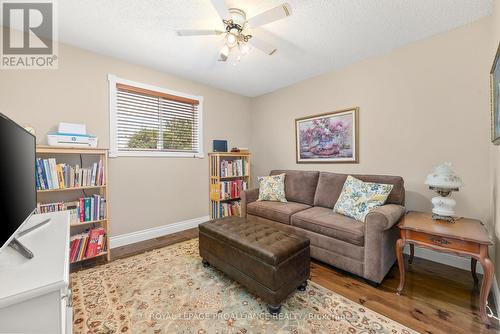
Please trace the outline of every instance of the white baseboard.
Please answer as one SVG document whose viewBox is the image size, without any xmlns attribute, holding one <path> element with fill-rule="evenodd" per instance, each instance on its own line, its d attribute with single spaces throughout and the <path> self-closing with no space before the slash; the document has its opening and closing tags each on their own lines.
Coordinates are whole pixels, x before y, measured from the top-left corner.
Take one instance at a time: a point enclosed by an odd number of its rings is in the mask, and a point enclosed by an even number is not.
<svg viewBox="0 0 500 334">
<path fill-rule="evenodd" d="M 114 248 L 123 246 L 159 237 L 189 229 L 197 227 L 200 224 L 209 220 L 209 216 L 200 217 L 191 219 L 184 221 L 139 231 L 110 237 L 110 248 Z"/>
</svg>

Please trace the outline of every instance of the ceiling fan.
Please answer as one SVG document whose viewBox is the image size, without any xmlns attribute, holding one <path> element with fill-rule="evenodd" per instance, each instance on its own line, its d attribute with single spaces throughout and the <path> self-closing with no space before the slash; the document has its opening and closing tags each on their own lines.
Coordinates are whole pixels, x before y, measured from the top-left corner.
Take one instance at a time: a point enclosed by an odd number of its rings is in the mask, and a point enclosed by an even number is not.
<svg viewBox="0 0 500 334">
<path fill-rule="evenodd" d="M 225 30 L 219 30 L 215 29 L 211 30 L 206 29 L 202 30 L 177 30 L 178 36 L 213 36 L 224 35 L 224 45 L 220 52 L 218 60 L 224 62 L 228 60 L 231 51 L 238 49 L 241 55 L 246 55 L 249 50 L 249 44 L 269 55 L 276 53 L 277 49 L 257 36 L 253 35 L 249 29 L 255 28 L 287 17 L 291 15 L 292 11 L 291 7 L 288 3 L 284 3 L 278 6 L 263 12 L 251 18 L 247 19 L 245 11 L 238 8 L 228 8 L 224 0 L 211 0 L 212 5 L 216 10 L 224 25 Z M 264 33 L 259 30 L 258 34 Z M 238 61 L 241 57 L 242 56 L 238 56 Z"/>
</svg>

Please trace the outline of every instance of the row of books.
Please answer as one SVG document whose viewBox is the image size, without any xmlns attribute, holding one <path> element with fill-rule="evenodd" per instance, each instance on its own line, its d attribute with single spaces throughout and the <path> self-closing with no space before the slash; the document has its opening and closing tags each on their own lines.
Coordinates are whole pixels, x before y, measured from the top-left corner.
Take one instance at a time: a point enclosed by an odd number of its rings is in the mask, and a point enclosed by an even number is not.
<svg viewBox="0 0 500 334">
<path fill-rule="evenodd" d="M 219 193 L 220 199 L 224 200 L 228 199 L 239 198 L 242 190 L 247 190 L 247 182 L 242 180 L 235 180 L 233 181 L 226 181 L 220 182 L 220 189 Z"/>
<path fill-rule="evenodd" d="M 43 204 L 37 202 L 37 213 L 42 213 L 64 211 L 70 211 L 70 219 L 71 223 L 93 221 L 105 219 L 106 215 L 106 199 L 99 195 L 94 195 L 90 197 L 81 198 L 77 201 L 69 202 L 59 202 Z"/>
<path fill-rule="evenodd" d="M 64 211 L 68 210 L 68 209 L 64 202 L 59 202 L 55 203 L 49 203 L 45 204 L 37 203 L 37 208 L 36 213 L 41 214 L 39 213 L 44 213 L 55 212 Z"/>
<path fill-rule="evenodd" d="M 234 202 L 224 203 L 220 203 L 220 217 L 235 216 L 240 216 L 241 208 L 240 202 L 236 201 Z"/>
<path fill-rule="evenodd" d="M 70 261 L 71 263 L 96 256 L 105 251 L 106 251 L 106 236 L 105 232 L 103 228 L 94 228 L 86 231 L 82 233 L 71 236 L 70 243 Z"/>
<path fill-rule="evenodd" d="M 94 195 L 91 197 L 80 198 L 77 208 L 77 216 L 79 217 L 79 221 L 82 222 L 101 220 L 105 218 L 106 210 L 106 199 L 99 195 Z"/>
<path fill-rule="evenodd" d="M 70 222 L 75 223 L 79 222 L 79 216 L 77 212 L 78 204 L 79 206 L 79 201 L 75 201 L 71 202 L 60 202 L 41 204 L 43 203 L 37 203 L 36 213 L 46 213 L 50 212 L 69 211 L 70 213 Z"/>
<path fill-rule="evenodd" d="M 246 160 L 242 159 L 239 159 L 235 160 L 223 160 L 220 162 L 220 166 L 221 170 L 220 175 L 222 177 L 247 176 L 248 174 L 248 163 Z"/>
<path fill-rule="evenodd" d="M 37 172 L 36 185 L 38 190 L 61 189 L 77 187 L 96 186 L 105 185 L 105 177 L 104 166 L 101 159 L 99 162 L 93 163 L 92 167 L 86 168 L 82 168 L 78 165 L 74 166 L 74 167 L 64 163 L 58 164 L 57 163 L 55 158 L 44 159 L 38 158 L 36 160 L 36 174 Z"/>
</svg>

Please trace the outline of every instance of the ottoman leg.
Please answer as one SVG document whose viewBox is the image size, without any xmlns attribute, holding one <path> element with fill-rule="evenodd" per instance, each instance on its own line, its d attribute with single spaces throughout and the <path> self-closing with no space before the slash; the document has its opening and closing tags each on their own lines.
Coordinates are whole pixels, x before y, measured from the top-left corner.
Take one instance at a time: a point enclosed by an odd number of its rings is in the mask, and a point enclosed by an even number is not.
<svg viewBox="0 0 500 334">
<path fill-rule="evenodd" d="M 210 266 L 209 262 L 207 260 L 203 259 L 202 260 L 203 267 L 205 267 L 206 268 Z"/>
<path fill-rule="evenodd" d="M 274 305 L 268 304 L 268 310 L 272 315 L 276 315 L 280 313 L 281 308 L 281 304 L 277 305 Z"/>
<path fill-rule="evenodd" d="M 300 285 L 297 289 L 300 291 L 305 291 L 308 283 L 307 282 L 306 280 L 305 282 Z"/>
</svg>

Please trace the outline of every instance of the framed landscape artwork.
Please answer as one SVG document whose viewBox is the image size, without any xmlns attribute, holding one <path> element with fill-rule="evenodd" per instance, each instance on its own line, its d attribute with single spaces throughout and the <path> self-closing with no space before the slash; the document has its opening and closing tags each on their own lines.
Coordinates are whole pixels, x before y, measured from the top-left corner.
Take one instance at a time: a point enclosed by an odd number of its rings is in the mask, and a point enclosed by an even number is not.
<svg viewBox="0 0 500 334">
<path fill-rule="evenodd" d="M 297 163 L 358 163 L 358 108 L 352 108 L 339 111 L 296 119 L 296 157 Z"/>
<path fill-rule="evenodd" d="M 490 74 L 491 106 L 491 139 L 494 144 L 500 144 L 500 120 L 499 109 L 500 83 L 500 66 L 499 62 L 500 48 L 499 44 Z"/>
</svg>

